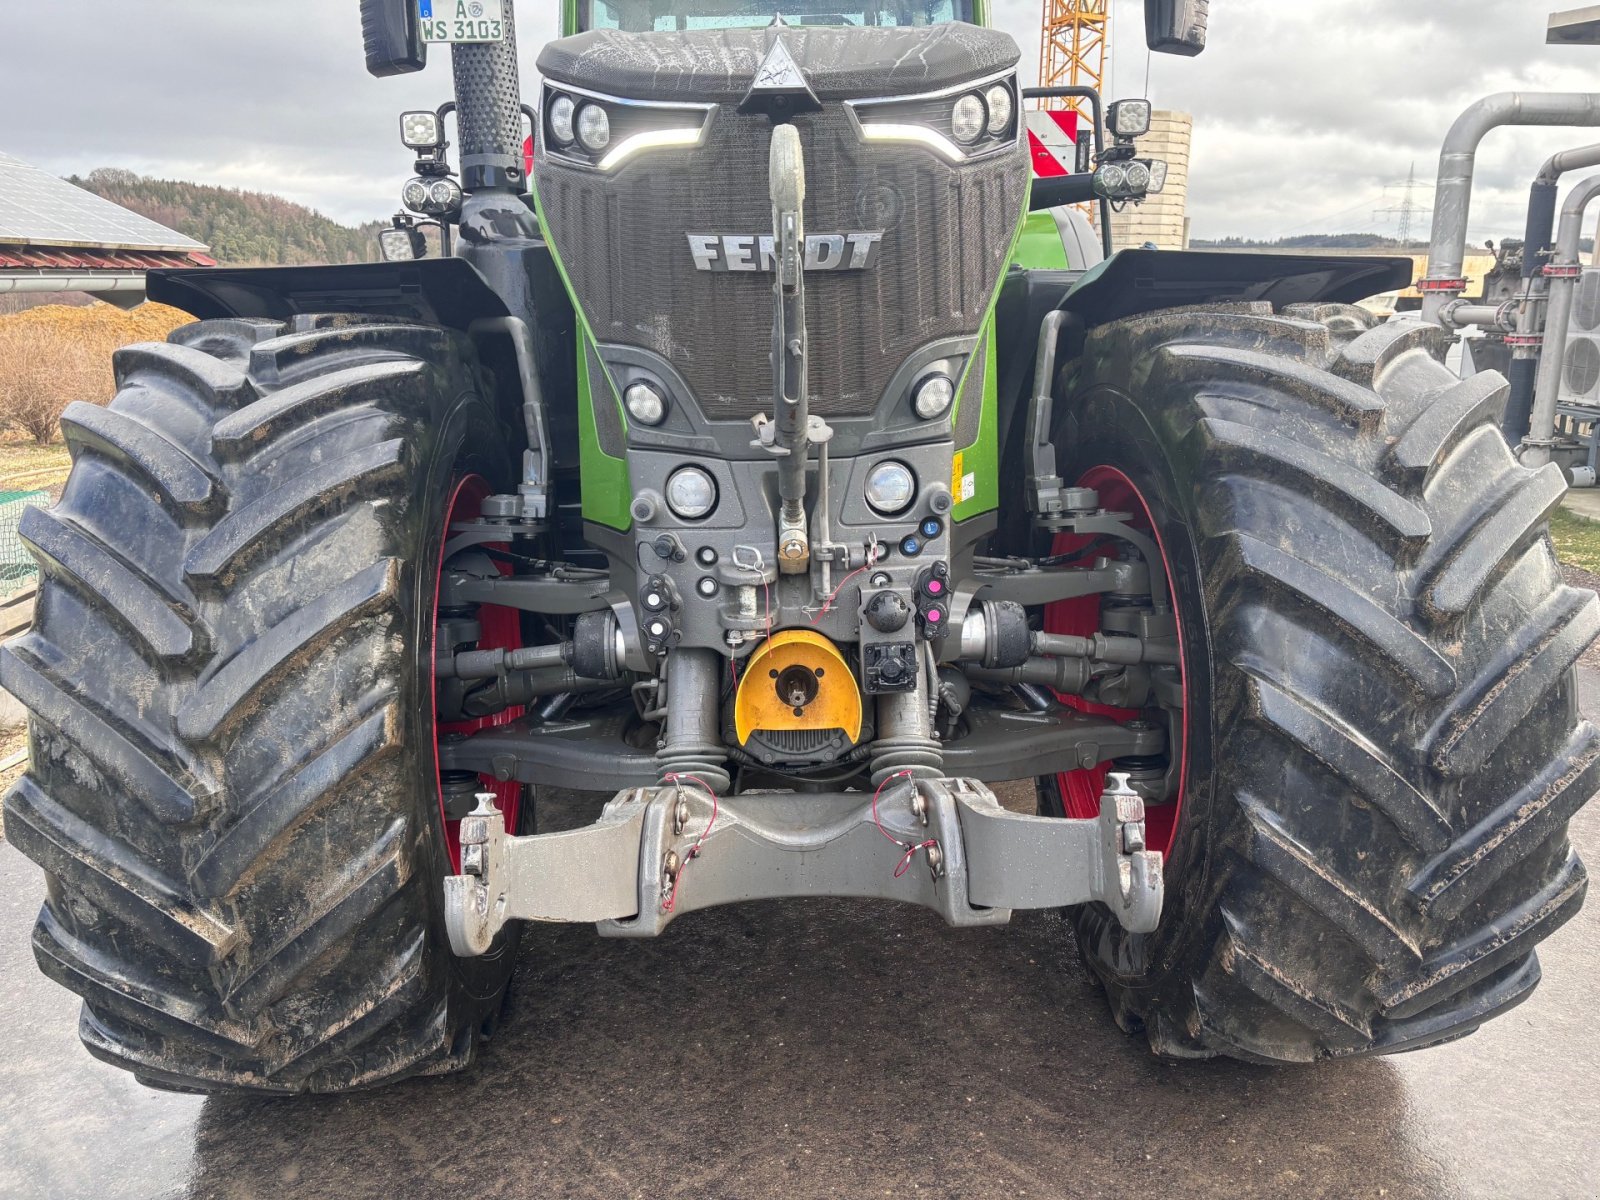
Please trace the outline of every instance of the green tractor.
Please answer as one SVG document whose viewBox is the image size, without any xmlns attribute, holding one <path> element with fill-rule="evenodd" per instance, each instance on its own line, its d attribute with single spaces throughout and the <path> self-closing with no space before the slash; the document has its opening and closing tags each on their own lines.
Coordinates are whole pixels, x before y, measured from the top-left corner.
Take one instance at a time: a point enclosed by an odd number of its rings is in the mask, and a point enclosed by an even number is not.
<svg viewBox="0 0 1600 1200">
<path fill-rule="evenodd" d="M 1563 585 L 1544 527 L 1563 480 L 1516 464 L 1496 425 L 1507 385 L 1445 370 L 1443 331 L 1417 322 L 1376 325 L 1353 301 L 1409 281 L 1409 261 L 1132 251 L 1101 258 L 1071 204 L 1136 202 L 1160 174 L 1136 149 L 1149 106 L 1118 105 L 1084 173 L 1032 183 L 1017 49 L 979 0 L 787 1 L 570 0 L 525 105 L 511 0 L 363 0 L 369 69 L 382 76 L 423 67 L 429 44 L 452 43 L 455 101 L 402 122 L 418 165 L 381 264 L 158 273 L 149 292 L 198 318 L 167 342 L 119 352 L 115 402 L 64 414 L 75 469 L 59 504 L 21 526 L 44 571 L 34 630 L 4 649 L 0 682 L 33 711 L 31 769 L 5 799 L 6 836 L 50 876 L 33 943 L 42 969 L 84 997 L 80 1034 L 91 1052 L 159 1088 L 324 1093 L 465 1067 L 499 1015 L 524 921 L 589 922 L 605 937 L 657 937 L 679 914 L 748 899 L 847 895 L 924 905 L 955 926 L 1004 925 L 1016 909 L 1061 909 L 1118 1022 L 1162 1055 L 1285 1063 L 1423 1047 L 1461 1036 L 1525 998 L 1540 977 L 1534 947 L 1582 903 L 1586 879 L 1566 823 L 1600 781 L 1600 733 L 1578 717 L 1573 661 L 1600 629 L 1596 597 Z M 1151 47 L 1193 54 L 1205 43 L 1205 3 L 1150 0 Z M 416 217 L 439 227 L 446 253 L 427 257 Z"/>
</svg>

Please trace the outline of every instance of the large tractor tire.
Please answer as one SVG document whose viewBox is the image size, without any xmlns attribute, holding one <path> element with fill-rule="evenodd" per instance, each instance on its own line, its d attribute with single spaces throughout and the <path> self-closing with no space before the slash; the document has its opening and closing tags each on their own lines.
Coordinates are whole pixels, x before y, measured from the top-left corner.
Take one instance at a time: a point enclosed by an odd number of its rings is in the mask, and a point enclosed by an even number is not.
<svg viewBox="0 0 1600 1200">
<path fill-rule="evenodd" d="M 441 543 L 456 480 L 470 476 L 505 485 L 505 435 L 493 417 L 470 346 L 448 330 L 336 316 L 276 322 L 210 321 L 116 355 L 117 396 L 108 409 L 75 403 L 62 420 L 75 464 L 59 505 L 28 512 L 20 531 L 43 567 L 34 628 L 0 658 L 0 682 L 32 711 L 30 770 L 5 798 L 6 837 L 48 872 L 48 890 L 33 941 L 43 971 L 84 998 L 79 1034 L 91 1052 L 157 1087 L 202 1091 L 331 1092 L 462 1067 L 499 1008 L 515 953 L 513 937 L 482 961 L 453 957 L 441 921 L 442 877 L 452 872 L 437 777 L 430 660 Z"/>
<path fill-rule="evenodd" d="M 1441 333 L 1414 323 L 1371 326 L 1353 309 L 1236 305 L 1221 311 L 1174 311 L 1100 327 L 1064 380 L 1063 479 L 1091 481 L 1158 535 L 1181 629 L 1185 747 L 1179 803 L 1151 810 L 1166 856 L 1166 909 L 1153 934 L 1128 934 L 1098 905 L 1073 911 L 1078 947 L 1124 1029 L 1143 1032 L 1159 1054 L 1279 1063 L 1417 1048 L 1459 1037 L 1526 998 L 1540 977 L 1534 947 L 1579 909 L 1587 877 L 1566 836 L 1569 819 L 1600 785 L 1600 730 L 1579 718 L 1573 662 L 1600 631 L 1597 597 L 1563 584 L 1545 522 L 1565 489 L 1559 469 L 1519 467 L 1497 428 L 1507 389 L 1497 374 L 1459 380 L 1443 366 Z M 1061 813 L 1086 781 L 1066 776 L 1040 781 L 1044 807 Z"/>
</svg>

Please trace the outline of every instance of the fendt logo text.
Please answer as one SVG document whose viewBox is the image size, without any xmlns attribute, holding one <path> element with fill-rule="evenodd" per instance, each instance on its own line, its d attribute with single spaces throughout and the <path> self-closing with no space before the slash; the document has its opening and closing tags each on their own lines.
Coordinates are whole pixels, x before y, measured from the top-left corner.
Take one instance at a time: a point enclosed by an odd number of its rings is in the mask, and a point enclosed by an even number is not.
<svg viewBox="0 0 1600 1200">
<path fill-rule="evenodd" d="M 776 268 L 776 244 L 773 235 L 723 235 L 690 233 L 686 236 L 697 270 L 721 272 L 774 272 Z M 811 235 L 806 238 L 804 270 L 809 271 L 865 270 L 875 266 L 884 234 L 882 230 L 875 232 L 857 232 Z"/>
</svg>

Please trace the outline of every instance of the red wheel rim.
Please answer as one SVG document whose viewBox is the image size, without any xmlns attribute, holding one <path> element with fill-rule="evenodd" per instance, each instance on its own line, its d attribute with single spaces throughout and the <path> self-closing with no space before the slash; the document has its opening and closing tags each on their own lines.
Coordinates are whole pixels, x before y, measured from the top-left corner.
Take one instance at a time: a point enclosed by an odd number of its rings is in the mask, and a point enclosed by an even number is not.
<svg viewBox="0 0 1600 1200">
<path fill-rule="evenodd" d="M 1189 736 L 1187 678 L 1181 614 L 1177 610 L 1169 553 L 1145 499 L 1131 479 L 1115 467 L 1097 466 L 1084 473 L 1077 486 L 1096 489 L 1104 510 L 1131 513 L 1133 528 L 1154 536 L 1178 625 L 1179 656 L 1185 703 L 1182 712 L 1182 748 L 1179 764 L 1177 793 L 1172 803 L 1146 806 L 1146 844 L 1169 858 L 1182 810 L 1187 778 Z M 1056 778 L 1065 817 L 1090 818 L 1098 816 L 1100 798 L 1113 763 L 1106 761 L 1093 767 L 1059 773 Z M 1100 596 L 1091 595 L 1047 605 L 1043 623 L 1046 632 L 1086 636 L 1100 629 Z M 1059 701 L 1076 710 L 1122 722 L 1141 716 L 1140 711 L 1093 703 L 1078 696 L 1058 694 Z M 1103 539 L 1097 535 L 1057 534 L 1052 547 L 1052 555 L 1076 554 Z"/>
<path fill-rule="evenodd" d="M 454 486 L 446 518 L 435 577 L 434 616 L 437 621 L 439 591 L 450 528 L 455 522 L 479 518 L 483 499 L 492 493 L 487 481 L 482 476 L 472 475 L 460 479 Z M 486 717 L 450 722 L 437 721 L 436 628 L 429 645 L 429 701 L 436 739 L 448 735 L 470 735 L 507 724 L 523 716 L 524 707 L 513 707 Z M 479 611 L 480 649 L 516 649 L 523 645 L 520 611 L 500 605 L 481 605 Z M 493 776 L 480 774 L 481 788 L 494 794 L 508 831 L 517 832 L 523 786 L 518 781 L 497 781 Z M 458 872 L 460 868 L 460 819 L 451 819 L 446 812 L 443 791 L 438 787 L 438 800 L 452 866 Z M 511 566 L 497 562 L 501 574 L 511 574 Z M 505 544 L 490 544 L 488 548 L 506 550 Z M 434 770 L 437 781 L 437 751 Z"/>
</svg>

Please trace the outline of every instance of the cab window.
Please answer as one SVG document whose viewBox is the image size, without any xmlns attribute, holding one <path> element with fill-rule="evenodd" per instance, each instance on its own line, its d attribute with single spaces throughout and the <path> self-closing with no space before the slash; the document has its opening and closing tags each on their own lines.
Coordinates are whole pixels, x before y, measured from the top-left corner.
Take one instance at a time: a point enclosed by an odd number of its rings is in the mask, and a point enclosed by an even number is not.
<svg viewBox="0 0 1600 1200">
<path fill-rule="evenodd" d="M 665 32 L 767 25 L 771 22 L 774 9 L 772 0 L 583 0 L 579 7 L 580 30 L 615 29 L 631 32 Z M 781 9 L 784 20 L 791 24 L 869 27 L 920 27 L 956 21 L 974 22 L 975 0 L 894 0 L 868 5 L 853 5 L 840 0 L 786 0 Z"/>
</svg>

